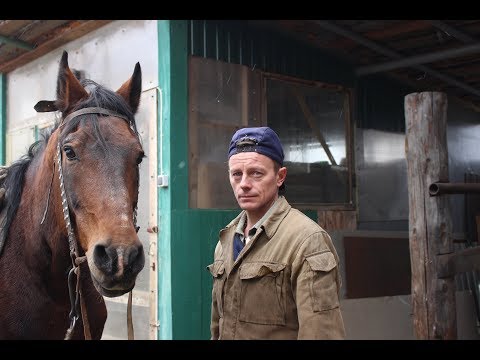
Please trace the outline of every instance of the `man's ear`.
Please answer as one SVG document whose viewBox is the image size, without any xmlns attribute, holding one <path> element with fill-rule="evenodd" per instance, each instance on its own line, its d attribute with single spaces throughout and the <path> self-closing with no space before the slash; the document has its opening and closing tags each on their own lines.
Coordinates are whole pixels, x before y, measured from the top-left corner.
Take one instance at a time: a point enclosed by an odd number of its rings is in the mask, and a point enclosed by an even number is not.
<svg viewBox="0 0 480 360">
<path fill-rule="evenodd" d="M 282 167 L 278 170 L 277 177 L 277 186 L 280 187 L 285 181 L 287 173 L 287 169 L 286 167 Z"/>
<path fill-rule="evenodd" d="M 55 101 L 45 100 L 40 100 L 34 107 L 34 109 L 38 112 L 49 112 L 56 111 L 58 110 Z"/>
</svg>

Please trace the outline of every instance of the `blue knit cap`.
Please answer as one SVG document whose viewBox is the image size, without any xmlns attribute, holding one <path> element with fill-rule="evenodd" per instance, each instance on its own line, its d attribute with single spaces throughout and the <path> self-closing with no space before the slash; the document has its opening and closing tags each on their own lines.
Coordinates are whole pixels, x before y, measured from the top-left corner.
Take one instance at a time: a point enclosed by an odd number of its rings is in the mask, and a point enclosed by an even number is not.
<svg viewBox="0 0 480 360">
<path fill-rule="evenodd" d="M 280 140 L 277 134 L 269 127 L 250 127 L 248 128 L 243 128 L 236 131 L 231 140 L 229 148 L 228 157 L 229 158 L 233 155 L 243 152 L 256 152 L 269 157 L 278 163 L 283 167 L 284 153 Z"/>
</svg>

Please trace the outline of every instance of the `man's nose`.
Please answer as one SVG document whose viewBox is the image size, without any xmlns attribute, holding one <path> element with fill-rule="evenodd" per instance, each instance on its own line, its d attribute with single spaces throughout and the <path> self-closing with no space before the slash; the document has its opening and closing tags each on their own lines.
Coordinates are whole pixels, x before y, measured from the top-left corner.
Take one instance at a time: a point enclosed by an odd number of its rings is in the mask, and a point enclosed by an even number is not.
<svg viewBox="0 0 480 360">
<path fill-rule="evenodd" d="M 250 187 L 251 185 L 250 179 L 249 179 L 248 175 L 244 174 L 242 177 L 240 184 L 241 187 Z"/>
</svg>

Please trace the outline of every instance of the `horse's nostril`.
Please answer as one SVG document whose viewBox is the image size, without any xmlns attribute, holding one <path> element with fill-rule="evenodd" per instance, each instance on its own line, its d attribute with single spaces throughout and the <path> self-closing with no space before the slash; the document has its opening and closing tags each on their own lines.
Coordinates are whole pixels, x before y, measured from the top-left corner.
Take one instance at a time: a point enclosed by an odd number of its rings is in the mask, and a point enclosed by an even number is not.
<svg viewBox="0 0 480 360">
<path fill-rule="evenodd" d="M 137 247 L 133 246 L 126 250 L 126 254 L 127 264 L 131 269 L 132 273 L 138 273 L 143 268 L 145 259 L 144 256 L 143 246 L 141 244 Z"/>
<path fill-rule="evenodd" d="M 137 255 L 138 257 L 138 252 L 137 248 L 133 248 L 129 251 L 129 253 L 127 249 L 128 254 L 127 257 L 127 264 L 133 264 L 136 260 Z"/>
<path fill-rule="evenodd" d="M 113 265 L 112 259 L 107 252 L 107 250 L 105 246 L 101 245 L 96 245 L 94 249 L 94 252 L 93 257 L 95 265 L 104 272 L 107 273 L 112 273 L 113 269 L 112 267 Z"/>
<path fill-rule="evenodd" d="M 98 244 L 94 248 L 93 255 L 94 265 L 107 276 L 128 276 L 135 275 L 143 269 L 145 260 L 143 246 L 141 245 L 124 247 L 111 245 L 109 246 Z M 111 244 L 110 240 L 108 243 Z"/>
</svg>

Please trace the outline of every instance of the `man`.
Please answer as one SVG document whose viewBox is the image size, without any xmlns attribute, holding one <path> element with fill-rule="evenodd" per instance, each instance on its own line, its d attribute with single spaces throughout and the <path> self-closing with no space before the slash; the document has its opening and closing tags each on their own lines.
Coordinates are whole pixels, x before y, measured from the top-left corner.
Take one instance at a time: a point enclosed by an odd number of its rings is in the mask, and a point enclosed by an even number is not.
<svg viewBox="0 0 480 360">
<path fill-rule="evenodd" d="M 345 331 L 339 303 L 339 290 L 341 282 L 338 266 L 338 256 L 329 235 L 315 222 L 289 204 L 283 195 L 279 195 L 279 190 L 283 190 L 288 169 L 283 166 L 284 152 L 277 134 L 269 127 L 241 128 L 232 137 L 228 153 L 229 180 L 238 204 L 243 211 L 221 231 L 214 255 L 214 263 L 208 266 L 213 276 L 211 330 L 211 339 L 345 339 Z"/>
</svg>

